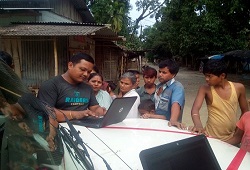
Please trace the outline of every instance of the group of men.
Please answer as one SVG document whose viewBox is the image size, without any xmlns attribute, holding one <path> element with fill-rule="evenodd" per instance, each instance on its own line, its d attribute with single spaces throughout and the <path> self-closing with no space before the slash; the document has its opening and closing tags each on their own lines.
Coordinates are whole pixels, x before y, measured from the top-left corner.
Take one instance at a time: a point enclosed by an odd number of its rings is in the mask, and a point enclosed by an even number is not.
<svg viewBox="0 0 250 170">
<path fill-rule="evenodd" d="M 249 140 L 250 141 L 249 135 L 250 126 L 247 122 L 250 114 L 246 96 L 246 91 L 244 85 L 240 83 L 228 81 L 227 76 L 228 69 L 224 60 L 210 60 L 204 65 L 203 72 L 206 82 L 206 84 L 200 86 L 191 110 L 191 115 L 194 125 L 187 127 L 182 121 L 183 109 L 185 101 L 185 97 L 184 96 L 185 92 L 182 84 L 174 79 L 174 78 L 178 72 L 179 68 L 175 61 L 168 59 L 159 63 L 159 70 L 158 79 L 160 83 L 156 85 L 154 83 L 157 77 L 156 70 L 152 68 L 148 67 L 145 68 L 143 74 L 145 85 L 136 90 L 142 99 L 140 107 L 139 105 L 139 110 L 142 114 L 142 118 L 151 118 L 168 119 L 170 127 L 172 124 L 180 129 L 186 129 L 192 132 L 199 133 L 203 133 L 209 136 L 216 138 L 234 145 L 237 145 L 241 143 L 241 147 L 250 152 Z M 208 112 L 208 118 L 205 126 L 202 125 L 200 117 L 200 110 L 205 99 Z M 241 119 L 237 122 L 237 113 L 238 105 L 240 106 L 241 114 Z"/>
<path fill-rule="evenodd" d="M 248 111 L 245 88 L 243 84 L 231 82 L 227 80 L 227 68 L 225 63 L 221 60 L 210 60 L 204 66 L 203 71 L 207 84 L 201 86 L 195 100 L 191 111 L 191 115 L 195 126 L 187 128 L 194 132 L 203 133 L 233 144 L 237 144 L 241 141 L 235 139 L 235 129 L 241 139 L 246 130 L 242 129 L 243 125 L 236 129 L 236 125 L 237 119 L 236 114 L 237 108 L 239 103 L 242 114 Z M 88 55 L 83 53 L 79 53 L 72 56 L 68 64 L 68 68 L 66 72 L 42 83 L 39 90 L 37 97 L 40 101 L 53 108 L 54 118 L 49 119 L 52 125 L 54 121 L 61 122 L 65 121 L 65 116 L 69 119 L 81 119 L 88 116 L 92 116 L 99 117 L 105 115 L 106 110 L 99 106 L 91 87 L 85 83 L 94 66 L 94 59 Z M 143 72 L 143 77 L 145 85 L 141 87 L 134 87 L 139 95 L 141 104 L 146 101 L 150 100 L 154 104 L 153 114 L 149 113 L 141 112 L 143 118 L 156 118 L 168 120 L 169 126 L 175 126 L 181 129 L 186 129 L 186 127 L 182 122 L 182 118 L 185 101 L 185 91 L 183 85 L 178 81 L 174 79 L 179 70 L 179 65 L 174 59 L 167 59 L 159 63 L 159 67 L 158 76 L 159 84 L 154 84 L 157 77 L 157 72 L 154 68 L 146 67 Z M 12 113 L 12 119 L 19 115 L 13 116 L 16 111 L 12 106 L 19 102 L 17 100 L 7 105 L 8 101 L 4 100 L 3 94 L 0 105 L 3 114 L 7 114 Z M 208 121 L 204 128 L 201 122 L 199 111 L 205 98 L 208 110 Z M 8 95 L 9 89 L 1 86 L 1 92 Z M 145 110 L 143 106 L 139 106 L 139 110 Z"/>
</svg>

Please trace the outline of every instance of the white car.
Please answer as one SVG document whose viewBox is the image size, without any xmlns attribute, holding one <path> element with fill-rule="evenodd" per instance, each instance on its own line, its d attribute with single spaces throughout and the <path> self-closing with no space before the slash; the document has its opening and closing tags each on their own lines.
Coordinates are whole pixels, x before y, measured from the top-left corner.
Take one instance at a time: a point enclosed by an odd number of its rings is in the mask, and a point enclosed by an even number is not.
<svg viewBox="0 0 250 170">
<path fill-rule="evenodd" d="M 89 154 L 95 170 L 101 170 L 108 169 L 104 162 L 106 161 L 109 167 L 114 170 L 125 170 L 129 169 L 136 170 L 141 170 L 143 169 L 139 155 L 142 150 L 188 138 L 192 137 L 196 135 L 184 130 L 180 130 L 174 127 L 169 127 L 166 120 L 154 119 L 126 119 L 122 122 L 102 128 L 97 129 L 74 125 L 75 129 L 80 133 L 79 135 L 85 144 Z M 207 138 L 217 160 L 221 169 L 250 169 L 250 153 L 244 152 L 237 147 L 231 145 L 216 139 L 208 137 Z M 82 169 L 77 162 L 74 161 L 66 151 L 65 153 L 65 169 Z M 62 127 L 68 127 L 67 123 L 62 123 Z"/>
</svg>

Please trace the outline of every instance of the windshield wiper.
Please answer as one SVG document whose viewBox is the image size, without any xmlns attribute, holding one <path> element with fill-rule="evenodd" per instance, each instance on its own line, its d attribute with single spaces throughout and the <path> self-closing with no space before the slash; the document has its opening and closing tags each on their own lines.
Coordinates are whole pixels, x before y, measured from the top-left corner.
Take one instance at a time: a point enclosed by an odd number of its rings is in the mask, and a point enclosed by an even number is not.
<svg viewBox="0 0 250 170">
<path fill-rule="evenodd" d="M 79 144 L 76 140 L 73 139 L 76 138 L 72 135 L 71 131 L 60 125 L 59 127 L 59 131 L 63 141 L 64 141 L 65 144 L 67 149 L 71 156 L 75 157 L 74 158 L 83 169 L 86 168 L 84 169 L 90 170 L 94 170 L 93 164 L 87 151 L 86 148 L 83 150 L 78 147 L 78 143 Z M 72 152 L 74 151 L 74 153 Z M 73 148 L 73 151 L 72 150 Z"/>
<path fill-rule="evenodd" d="M 93 164 L 92 162 L 89 154 L 86 147 L 85 147 L 84 143 L 82 139 L 79 135 L 79 131 L 78 133 L 72 124 L 69 120 L 63 112 L 63 114 L 64 116 L 67 124 L 70 130 L 71 137 L 74 138 L 76 143 L 72 143 L 72 146 L 75 146 L 75 144 L 77 148 L 73 149 L 76 150 L 80 147 L 78 147 L 78 143 L 83 149 L 83 152 L 77 153 L 79 152 L 76 152 L 78 156 L 80 156 L 81 159 L 85 166 L 89 168 L 91 170 L 95 168 L 93 168 Z M 87 145 L 86 146 L 90 149 L 98 156 L 102 159 L 106 166 L 108 170 L 112 170 L 110 166 L 104 158 Z M 64 127 L 60 126 L 60 129 L 63 131 L 65 131 Z M 89 163 L 87 159 L 86 161 L 85 155 L 89 160 L 90 161 Z M 71 142 L 73 141 L 74 142 L 73 138 L 71 141 Z"/>
<path fill-rule="evenodd" d="M 66 116 L 63 112 L 59 110 L 64 116 L 67 124 L 68 124 L 69 129 L 67 129 L 59 124 L 57 125 L 59 126 L 58 131 L 61 138 L 61 140 L 63 140 L 69 153 L 72 159 L 72 157 L 73 157 L 83 169 L 92 170 L 94 170 L 94 167 L 92 161 L 88 152 L 85 146 L 84 145 L 82 140 L 78 133 Z M 55 120 L 56 120 L 56 116 L 51 112 L 53 112 L 55 108 L 53 108 L 46 103 L 45 102 L 41 102 L 45 105 L 46 113 Z M 82 148 L 82 149 L 78 147 L 79 146 L 83 147 Z M 71 160 L 75 163 L 73 160 L 73 159 Z M 74 154 L 73 152 L 74 150 Z"/>
</svg>

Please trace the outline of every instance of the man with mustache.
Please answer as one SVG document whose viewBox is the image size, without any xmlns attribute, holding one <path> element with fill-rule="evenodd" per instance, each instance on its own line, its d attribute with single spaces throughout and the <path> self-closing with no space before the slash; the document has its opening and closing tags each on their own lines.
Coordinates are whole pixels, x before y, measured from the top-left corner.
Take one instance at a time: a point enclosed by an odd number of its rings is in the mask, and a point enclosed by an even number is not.
<svg viewBox="0 0 250 170">
<path fill-rule="evenodd" d="M 38 93 L 38 98 L 46 103 L 52 107 L 56 108 L 55 110 L 58 123 L 59 122 L 64 122 L 65 120 L 64 113 L 69 120 L 76 119 L 80 119 L 87 116 L 102 116 L 106 113 L 105 109 L 99 106 L 92 89 L 89 85 L 85 83 L 94 66 L 94 59 L 90 56 L 86 54 L 82 53 L 77 54 L 72 56 L 68 64 L 68 70 L 63 74 L 55 77 L 42 83 Z"/>
</svg>

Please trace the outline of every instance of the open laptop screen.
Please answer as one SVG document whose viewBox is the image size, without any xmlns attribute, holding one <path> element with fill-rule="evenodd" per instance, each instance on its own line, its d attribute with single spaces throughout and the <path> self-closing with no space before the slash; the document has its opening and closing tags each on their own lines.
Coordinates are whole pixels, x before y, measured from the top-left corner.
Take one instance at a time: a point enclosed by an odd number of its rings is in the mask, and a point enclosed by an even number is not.
<svg viewBox="0 0 250 170">
<path fill-rule="evenodd" d="M 221 169 L 207 139 L 204 135 L 199 135 L 193 137 L 162 145 L 152 148 L 147 149 L 140 152 L 140 157 L 142 165 L 144 170 L 180 170 L 185 169 L 190 170 L 188 169 L 197 170 L 217 170 Z"/>
<path fill-rule="evenodd" d="M 129 97 L 115 98 L 109 108 L 107 112 L 102 118 L 84 117 L 85 118 L 75 120 L 75 119 L 70 121 L 72 124 L 89 127 L 92 128 L 99 128 L 107 126 L 113 124 L 118 123 L 122 121 L 126 118 L 135 102 L 137 98 L 137 96 L 132 96 L 134 97 Z"/>
</svg>

